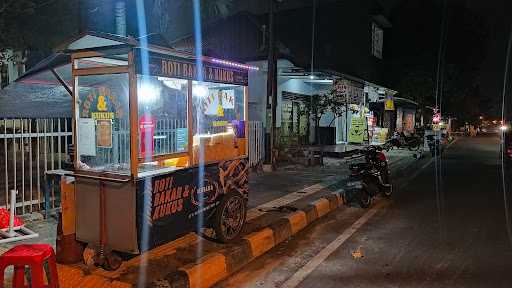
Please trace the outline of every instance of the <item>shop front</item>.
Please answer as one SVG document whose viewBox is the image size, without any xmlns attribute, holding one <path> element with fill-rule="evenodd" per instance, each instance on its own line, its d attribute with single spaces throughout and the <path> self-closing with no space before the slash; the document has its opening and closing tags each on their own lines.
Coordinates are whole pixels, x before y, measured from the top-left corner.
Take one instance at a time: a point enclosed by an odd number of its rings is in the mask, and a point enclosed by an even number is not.
<svg viewBox="0 0 512 288">
<path fill-rule="evenodd" d="M 376 100 L 369 103 L 370 111 L 374 118 L 375 127 L 374 128 L 374 133 L 377 137 L 373 142 L 377 144 L 381 143 L 395 132 L 410 134 L 415 133 L 416 123 L 416 113 L 418 106 L 416 102 L 404 98 L 389 96 L 383 96 Z"/>
</svg>

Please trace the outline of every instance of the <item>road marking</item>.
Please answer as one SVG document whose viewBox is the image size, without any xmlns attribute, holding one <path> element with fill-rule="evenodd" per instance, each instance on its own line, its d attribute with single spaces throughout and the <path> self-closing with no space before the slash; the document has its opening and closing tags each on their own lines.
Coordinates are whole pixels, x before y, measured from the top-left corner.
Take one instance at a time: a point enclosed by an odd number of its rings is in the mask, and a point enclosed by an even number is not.
<svg viewBox="0 0 512 288">
<path fill-rule="evenodd" d="M 367 212 L 354 223 L 332 242 L 322 250 L 299 270 L 291 277 L 280 287 L 285 288 L 292 288 L 296 287 L 312 272 L 322 263 L 326 260 L 326 258 L 334 252 L 362 226 L 379 210 L 382 205 L 376 205 Z"/>
<path fill-rule="evenodd" d="M 348 239 L 361 227 L 373 216 L 377 213 L 381 206 L 382 205 L 377 205 L 368 211 L 339 236 L 327 246 L 323 249 L 314 257 L 299 270 L 286 281 L 281 287 L 284 288 L 295 288 L 310 274 L 321 264 Z M 419 169 L 420 172 L 422 170 L 431 164 L 435 160 L 432 158 Z M 447 145 L 446 149 L 456 142 L 457 138 L 453 142 Z"/>
<path fill-rule="evenodd" d="M 328 180 L 305 188 L 295 192 L 290 193 L 284 196 L 262 204 L 249 210 L 248 209 L 247 218 L 248 221 L 256 218 L 266 213 L 265 209 L 272 209 L 276 207 L 284 206 L 308 196 L 328 187 L 329 186 L 335 184 L 341 180 L 336 176 L 330 176 Z"/>
</svg>

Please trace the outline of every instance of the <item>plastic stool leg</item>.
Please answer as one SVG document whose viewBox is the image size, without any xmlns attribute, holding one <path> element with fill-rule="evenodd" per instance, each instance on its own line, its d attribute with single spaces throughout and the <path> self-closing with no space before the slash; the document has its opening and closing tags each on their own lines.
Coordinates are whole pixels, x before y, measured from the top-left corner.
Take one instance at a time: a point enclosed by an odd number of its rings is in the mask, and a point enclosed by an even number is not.
<svg viewBox="0 0 512 288">
<path fill-rule="evenodd" d="M 5 275 L 4 275 L 6 267 L 8 267 L 4 264 L 1 264 L 0 267 L 0 288 L 4 288 L 4 285 Z"/>
<path fill-rule="evenodd" d="M 20 265 L 15 265 L 14 268 L 14 275 L 12 279 L 13 288 L 14 287 L 25 287 L 25 267 Z"/>
<path fill-rule="evenodd" d="M 50 278 L 48 281 L 48 287 L 51 288 L 59 288 L 59 282 L 57 268 L 56 263 L 56 259 L 55 255 L 53 255 L 48 258 L 48 265 L 50 274 Z"/>
<path fill-rule="evenodd" d="M 31 266 L 31 272 L 32 288 L 43 288 L 45 287 L 44 280 L 44 270 L 42 262 L 37 264 Z"/>
</svg>

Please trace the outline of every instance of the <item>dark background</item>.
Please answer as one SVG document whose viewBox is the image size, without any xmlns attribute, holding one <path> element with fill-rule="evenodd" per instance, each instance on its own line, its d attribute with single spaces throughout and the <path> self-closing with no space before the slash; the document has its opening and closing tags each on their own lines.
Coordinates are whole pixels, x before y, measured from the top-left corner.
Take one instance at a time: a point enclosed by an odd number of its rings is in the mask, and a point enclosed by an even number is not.
<svg viewBox="0 0 512 288">
<path fill-rule="evenodd" d="M 512 4 L 505 0 L 446 0 L 447 8 L 443 8 L 444 0 L 317 0 L 315 47 L 315 67 L 339 71 L 384 85 L 400 92 L 401 96 L 415 100 L 423 106 L 440 106 L 445 114 L 453 115 L 464 121 L 473 121 L 481 115 L 488 117 L 501 116 L 501 98 L 507 40 L 510 22 L 508 17 Z M 51 52 L 53 47 L 80 31 L 89 30 L 114 32 L 113 6 L 115 1 L 85 0 L 2 0 L 0 6 L 0 50 L 7 48 L 27 49 L 28 68 Z M 277 25 L 277 40 L 290 52 L 296 65 L 306 68 L 310 65 L 313 0 L 285 0 L 279 7 Z M 170 43 L 193 34 L 192 1 L 180 0 L 146 0 L 145 4 L 149 33 L 159 33 Z M 201 0 L 203 29 L 230 16 L 244 12 L 254 16 L 260 28 L 267 23 L 267 1 L 255 0 Z M 361 34 L 360 28 L 369 29 L 369 17 L 364 17 L 373 14 L 382 14 L 391 22 L 392 27 L 384 30 L 384 60 L 367 57 L 368 50 L 352 43 L 365 43 L 369 41 L 368 30 Z M 138 36 L 135 0 L 126 0 L 128 35 Z M 442 82 L 437 81 L 437 58 L 440 47 L 443 51 L 440 70 Z M 441 38 L 443 18 L 445 12 L 445 39 Z M 436 88 L 441 87 L 436 101 Z M 265 55 L 265 51 L 259 51 L 258 57 Z"/>
</svg>

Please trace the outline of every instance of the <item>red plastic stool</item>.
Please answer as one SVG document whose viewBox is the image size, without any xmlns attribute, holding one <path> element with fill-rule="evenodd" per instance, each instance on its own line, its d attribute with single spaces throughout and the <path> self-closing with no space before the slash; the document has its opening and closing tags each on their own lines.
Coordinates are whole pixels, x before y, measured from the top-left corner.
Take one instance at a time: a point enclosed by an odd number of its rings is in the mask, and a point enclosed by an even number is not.
<svg viewBox="0 0 512 288">
<path fill-rule="evenodd" d="M 12 284 L 14 288 L 26 287 L 24 277 L 25 266 L 30 266 L 31 272 L 32 288 L 42 288 L 46 287 L 51 288 L 58 288 L 58 277 L 54 250 L 50 245 L 44 244 L 23 244 L 12 248 L 0 256 L 0 288 L 4 288 L 4 278 L 5 268 L 12 265 L 14 266 L 14 275 L 12 280 Z M 44 284 L 44 261 L 48 261 L 50 276 L 48 280 L 48 285 Z"/>
</svg>

